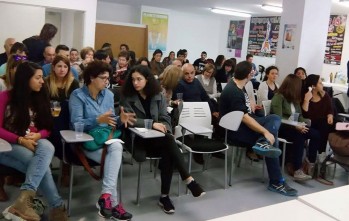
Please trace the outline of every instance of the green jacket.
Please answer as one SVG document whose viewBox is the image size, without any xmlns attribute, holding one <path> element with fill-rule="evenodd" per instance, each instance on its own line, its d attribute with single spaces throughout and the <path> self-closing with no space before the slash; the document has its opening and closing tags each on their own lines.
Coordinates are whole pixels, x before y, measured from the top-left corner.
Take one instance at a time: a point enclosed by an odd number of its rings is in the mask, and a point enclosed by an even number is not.
<svg viewBox="0 0 349 221">
<path fill-rule="evenodd" d="M 292 112 L 291 109 L 291 103 L 286 100 L 282 94 L 276 93 L 273 97 L 271 103 L 271 113 L 278 115 L 283 119 L 287 119 L 286 120 L 290 117 Z M 294 104 L 296 111 L 296 113 L 299 113 L 299 117 L 298 121 L 301 122 L 305 122 L 305 121 L 302 115 L 302 112 L 300 104 Z"/>
</svg>

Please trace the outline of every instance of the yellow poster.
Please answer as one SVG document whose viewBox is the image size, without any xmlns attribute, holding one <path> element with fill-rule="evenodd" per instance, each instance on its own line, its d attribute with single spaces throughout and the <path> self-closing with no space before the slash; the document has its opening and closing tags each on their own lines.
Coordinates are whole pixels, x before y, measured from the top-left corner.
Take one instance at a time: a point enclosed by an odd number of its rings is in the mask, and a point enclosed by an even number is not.
<svg viewBox="0 0 349 221">
<path fill-rule="evenodd" d="M 154 50 L 159 49 L 163 51 L 166 51 L 166 47 L 168 28 L 168 15 L 155 13 L 143 12 L 142 17 L 142 24 L 143 24 L 148 26 L 148 50 Z"/>
</svg>

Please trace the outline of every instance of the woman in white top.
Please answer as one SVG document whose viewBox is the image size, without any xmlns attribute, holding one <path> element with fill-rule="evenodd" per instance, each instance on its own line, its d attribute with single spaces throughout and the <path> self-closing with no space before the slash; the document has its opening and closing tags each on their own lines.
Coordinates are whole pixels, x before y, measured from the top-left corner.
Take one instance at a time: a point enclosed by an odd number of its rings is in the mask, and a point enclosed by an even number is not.
<svg viewBox="0 0 349 221">
<path fill-rule="evenodd" d="M 214 99 L 220 96 L 220 93 L 217 92 L 217 87 L 216 80 L 214 77 L 215 70 L 215 66 L 212 64 L 206 64 L 203 70 L 203 74 L 199 75 L 196 76 L 196 77 L 199 81 L 205 90 L 208 95 L 211 99 Z"/>
<path fill-rule="evenodd" d="M 257 104 L 260 106 L 262 106 L 262 101 L 270 100 L 273 98 L 274 94 L 279 87 L 280 86 L 276 83 L 276 79 L 277 79 L 279 74 L 278 73 L 279 71 L 277 67 L 275 66 L 270 66 L 266 69 L 266 73 L 263 80 L 260 85 L 257 94 Z"/>
</svg>

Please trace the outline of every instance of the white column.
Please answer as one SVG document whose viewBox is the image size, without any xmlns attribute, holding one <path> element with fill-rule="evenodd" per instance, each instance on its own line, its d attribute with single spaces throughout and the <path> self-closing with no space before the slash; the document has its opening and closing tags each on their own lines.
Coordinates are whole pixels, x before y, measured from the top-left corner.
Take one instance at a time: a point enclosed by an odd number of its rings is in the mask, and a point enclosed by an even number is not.
<svg viewBox="0 0 349 221">
<path fill-rule="evenodd" d="M 286 75 L 293 72 L 295 68 L 300 66 L 305 68 L 308 74 L 317 74 L 321 75 L 325 51 L 329 18 L 330 16 L 331 4 L 331 0 L 283 0 L 283 11 L 281 16 L 280 31 L 276 60 L 276 64 L 279 68 L 280 75 L 279 79 L 280 83 Z M 284 35 L 285 24 L 296 24 L 296 30 L 293 34 L 295 49 L 282 48 L 282 43 Z"/>
</svg>

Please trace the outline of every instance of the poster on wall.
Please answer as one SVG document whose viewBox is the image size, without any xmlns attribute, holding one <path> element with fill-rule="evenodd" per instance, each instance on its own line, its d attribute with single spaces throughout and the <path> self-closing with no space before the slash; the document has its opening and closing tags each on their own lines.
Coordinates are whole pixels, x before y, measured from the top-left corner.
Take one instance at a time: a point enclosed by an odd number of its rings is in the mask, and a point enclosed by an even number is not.
<svg viewBox="0 0 349 221">
<path fill-rule="evenodd" d="M 277 46 L 279 34 L 280 16 L 274 16 L 272 17 L 251 17 L 248 46 L 248 53 L 257 56 L 271 57 L 275 57 L 276 55 Z"/>
<path fill-rule="evenodd" d="M 285 24 L 284 33 L 282 41 L 282 48 L 285 49 L 290 49 L 294 50 L 295 46 L 295 41 L 296 25 L 294 24 Z"/>
<path fill-rule="evenodd" d="M 325 55 L 324 59 L 324 63 L 329 64 L 340 65 L 341 63 L 343 44 L 344 40 L 345 28 L 347 17 L 347 15 L 330 15 L 328 30 L 327 40 L 326 45 Z"/>
<path fill-rule="evenodd" d="M 163 51 L 166 51 L 167 36 L 168 30 L 168 15 L 164 14 L 160 14 L 147 12 L 143 12 L 142 17 L 142 24 L 147 25 L 148 27 L 148 50 L 154 50 L 159 49 Z"/>
<path fill-rule="evenodd" d="M 227 48 L 233 49 L 237 49 L 241 50 L 242 48 L 242 43 L 244 32 L 245 22 L 244 20 L 236 21 L 231 20 L 229 26 L 227 40 Z"/>
</svg>

